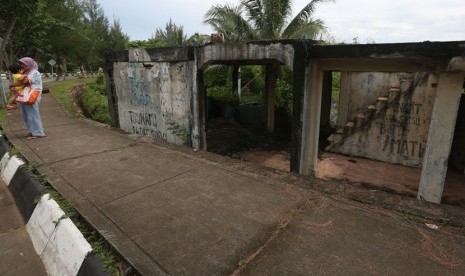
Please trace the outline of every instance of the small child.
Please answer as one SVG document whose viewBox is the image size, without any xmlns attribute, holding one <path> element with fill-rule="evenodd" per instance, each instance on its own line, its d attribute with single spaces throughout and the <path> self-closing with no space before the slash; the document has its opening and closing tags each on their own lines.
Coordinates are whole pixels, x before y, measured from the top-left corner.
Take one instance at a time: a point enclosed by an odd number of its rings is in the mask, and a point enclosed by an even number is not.
<svg viewBox="0 0 465 276">
<path fill-rule="evenodd" d="M 9 100 L 7 105 L 6 108 L 10 110 L 16 108 L 15 104 L 15 100 L 24 88 L 25 86 L 24 81 L 27 77 L 28 76 L 23 74 L 24 71 L 21 65 L 17 64 L 12 64 L 8 66 L 9 71 L 13 74 L 12 77 L 13 83 L 9 85 L 12 95 Z"/>
</svg>

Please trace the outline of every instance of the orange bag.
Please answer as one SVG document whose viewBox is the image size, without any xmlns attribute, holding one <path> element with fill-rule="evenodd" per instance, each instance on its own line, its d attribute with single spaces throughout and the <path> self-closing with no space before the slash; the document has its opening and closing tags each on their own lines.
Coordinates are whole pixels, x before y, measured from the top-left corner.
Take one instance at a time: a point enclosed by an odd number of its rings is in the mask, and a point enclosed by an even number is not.
<svg viewBox="0 0 465 276">
<path fill-rule="evenodd" d="M 40 91 L 36 89 L 30 89 L 29 87 L 25 87 L 18 96 L 15 100 L 17 102 L 21 104 L 28 105 L 33 105 L 37 100 L 37 99 L 40 95 Z"/>
</svg>

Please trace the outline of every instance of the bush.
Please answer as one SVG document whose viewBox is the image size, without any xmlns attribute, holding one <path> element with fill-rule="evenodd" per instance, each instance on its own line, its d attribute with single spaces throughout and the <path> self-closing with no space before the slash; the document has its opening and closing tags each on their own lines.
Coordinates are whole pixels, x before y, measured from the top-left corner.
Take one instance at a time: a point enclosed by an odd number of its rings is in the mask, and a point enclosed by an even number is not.
<svg viewBox="0 0 465 276">
<path fill-rule="evenodd" d="M 207 96 L 223 106 L 229 105 L 233 106 L 237 106 L 239 104 L 239 100 L 237 96 L 231 92 L 232 88 L 227 86 L 217 86 L 215 87 L 208 88 L 207 92 Z"/>
<path fill-rule="evenodd" d="M 279 109 L 285 110 L 288 114 L 292 114 L 293 100 L 293 72 L 286 68 L 283 68 L 281 72 L 280 77 L 277 81 L 276 92 L 276 107 Z"/>
<path fill-rule="evenodd" d="M 111 118 L 109 112 L 108 103 L 108 99 L 106 93 L 106 87 L 103 75 L 102 75 L 101 79 L 99 74 L 95 83 L 90 84 L 83 92 L 79 97 L 78 100 L 80 106 L 86 116 L 94 120 L 107 124 L 111 124 Z"/>
</svg>

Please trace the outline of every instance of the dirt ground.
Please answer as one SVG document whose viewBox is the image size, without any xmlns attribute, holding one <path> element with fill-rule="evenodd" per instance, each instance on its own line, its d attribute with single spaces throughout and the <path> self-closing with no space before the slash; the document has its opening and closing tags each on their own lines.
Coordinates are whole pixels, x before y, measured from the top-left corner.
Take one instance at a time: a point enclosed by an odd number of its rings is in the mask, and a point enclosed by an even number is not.
<svg viewBox="0 0 465 276">
<path fill-rule="evenodd" d="M 350 157 L 332 153 L 325 152 L 320 155 L 317 167 L 317 177 L 326 180 L 344 180 L 350 183 L 359 184 L 366 187 L 408 196 L 412 197 L 416 197 L 421 175 L 421 169 L 386 163 L 379 161 L 361 158 Z M 290 157 L 289 153 L 282 151 L 243 151 L 238 154 L 243 160 L 279 170 L 289 171 L 290 161 Z M 465 176 L 453 170 L 449 170 L 446 180 L 442 203 L 465 207 Z"/>
<path fill-rule="evenodd" d="M 344 181 L 350 184 L 383 191 L 394 194 L 416 198 L 421 175 L 421 168 L 410 167 L 362 158 L 351 157 L 322 151 L 319 156 L 317 168 L 317 178 L 324 180 Z M 271 136 L 264 131 L 253 132 L 246 127 L 239 125 L 236 121 L 216 118 L 207 124 L 207 139 L 208 151 L 284 172 L 289 172 L 290 164 L 289 139 L 278 134 Z M 458 206 L 465 207 L 465 175 L 451 169 L 447 174 L 442 203 Z"/>
</svg>

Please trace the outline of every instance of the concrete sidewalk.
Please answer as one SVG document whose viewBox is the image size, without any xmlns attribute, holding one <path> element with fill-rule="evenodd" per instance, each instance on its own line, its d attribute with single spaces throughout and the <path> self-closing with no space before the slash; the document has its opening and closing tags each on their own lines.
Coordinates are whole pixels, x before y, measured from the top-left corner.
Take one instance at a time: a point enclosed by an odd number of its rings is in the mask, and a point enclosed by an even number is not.
<svg viewBox="0 0 465 276">
<path fill-rule="evenodd" d="M 240 168 L 248 165 L 239 162 L 235 167 L 205 159 L 202 152 L 188 154 L 169 145 L 128 134 L 86 120 L 70 118 L 50 94 L 43 94 L 41 113 L 47 138 L 25 140 L 26 131 L 18 110 L 11 112 L 4 125 L 7 137 L 28 161 L 39 164 L 39 170 L 58 191 L 72 202 L 80 213 L 143 275 L 358 275 L 362 274 L 459 275 L 464 272 L 465 240 L 463 235 L 430 229 L 387 211 L 348 201 L 335 200 L 318 192 L 282 183 L 273 179 L 247 173 Z"/>
<path fill-rule="evenodd" d="M 18 209 L 15 205 L 15 200 L 4 183 L 0 183 L 0 275 L 12 275 L 36 275 L 38 276 L 47 275 L 43 264 L 39 256 L 34 249 L 32 242 L 25 227 L 25 223 Z"/>
</svg>

